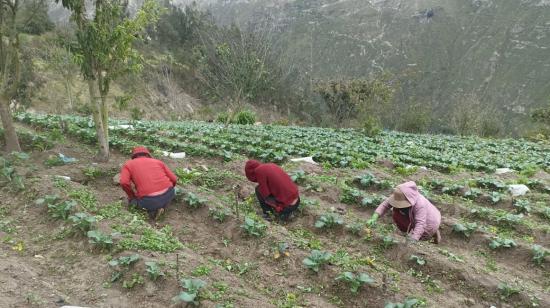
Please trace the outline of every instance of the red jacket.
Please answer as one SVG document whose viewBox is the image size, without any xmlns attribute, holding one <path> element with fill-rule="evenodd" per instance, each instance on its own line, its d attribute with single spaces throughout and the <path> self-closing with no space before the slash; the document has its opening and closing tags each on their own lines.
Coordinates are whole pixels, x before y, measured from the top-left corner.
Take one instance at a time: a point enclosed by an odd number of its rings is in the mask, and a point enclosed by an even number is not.
<svg viewBox="0 0 550 308">
<path fill-rule="evenodd" d="M 287 173 L 282 168 L 275 164 L 271 163 L 262 164 L 256 161 L 249 161 L 246 165 L 245 170 L 247 178 L 251 181 L 258 183 L 258 189 L 261 196 L 265 198 L 271 195 L 279 202 L 274 207 L 278 213 L 285 208 L 295 203 L 299 196 L 298 188 Z"/>
<path fill-rule="evenodd" d="M 122 168 L 119 182 L 122 188 L 127 194 L 129 199 L 140 198 L 160 192 L 176 185 L 177 178 L 173 173 L 162 161 L 148 157 L 140 157 L 127 161 Z M 133 183 L 137 192 L 133 191 L 131 183 Z"/>
</svg>

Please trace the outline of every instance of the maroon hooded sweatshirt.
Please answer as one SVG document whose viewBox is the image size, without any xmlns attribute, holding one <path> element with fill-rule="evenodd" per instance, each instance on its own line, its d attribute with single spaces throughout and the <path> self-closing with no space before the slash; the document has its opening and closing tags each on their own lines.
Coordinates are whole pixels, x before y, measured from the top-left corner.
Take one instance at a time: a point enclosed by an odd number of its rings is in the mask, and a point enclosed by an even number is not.
<svg viewBox="0 0 550 308">
<path fill-rule="evenodd" d="M 277 200 L 277 204 L 273 206 L 277 212 L 281 212 L 285 208 L 295 204 L 299 196 L 298 188 L 287 173 L 279 166 L 273 163 L 267 163 L 263 164 L 255 160 L 248 160 L 245 166 L 245 172 L 247 177 L 250 181 L 258 183 L 258 189 L 259 193 L 264 199 L 271 195 Z"/>
</svg>

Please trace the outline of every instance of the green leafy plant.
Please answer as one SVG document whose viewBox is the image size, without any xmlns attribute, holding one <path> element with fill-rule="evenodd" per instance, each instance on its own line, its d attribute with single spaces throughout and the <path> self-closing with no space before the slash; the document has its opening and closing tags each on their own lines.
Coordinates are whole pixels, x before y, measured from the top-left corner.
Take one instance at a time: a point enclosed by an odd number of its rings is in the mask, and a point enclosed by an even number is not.
<svg viewBox="0 0 550 308">
<path fill-rule="evenodd" d="M 522 214 L 529 214 L 531 211 L 531 206 L 529 200 L 525 199 L 516 199 L 513 204 L 514 208 L 515 208 L 517 213 Z"/>
<path fill-rule="evenodd" d="M 478 227 L 477 223 L 463 223 L 465 224 L 459 223 L 457 223 L 453 225 L 453 232 L 455 232 L 461 234 L 467 238 L 469 238 L 476 230 L 477 232 Z"/>
<path fill-rule="evenodd" d="M 454 184 L 450 186 L 446 186 L 441 189 L 441 192 L 448 195 L 452 195 L 456 196 L 461 194 L 464 189 L 464 186 L 458 184 Z"/>
<path fill-rule="evenodd" d="M 68 200 L 55 204 L 48 204 L 48 211 L 53 218 L 67 220 L 69 216 L 72 209 L 77 205 L 76 201 L 72 200 Z"/>
<path fill-rule="evenodd" d="M 42 198 L 37 199 L 35 202 L 35 204 L 40 206 L 43 205 L 51 205 L 56 203 L 60 199 L 58 195 L 47 195 Z"/>
<path fill-rule="evenodd" d="M 464 192 L 463 197 L 467 199 L 473 200 L 479 197 L 482 193 L 482 192 L 480 189 L 476 188 L 470 188 Z"/>
<path fill-rule="evenodd" d="M 217 206 L 209 208 L 209 216 L 213 218 L 215 220 L 221 223 L 224 222 L 231 213 L 226 207 L 221 205 L 217 205 Z"/>
<path fill-rule="evenodd" d="M 185 202 L 190 208 L 197 209 L 202 206 L 205 205 L 208 200 L 200 198 L 200 197 L 195 194 L 191 192 L 188 192 L 184 199 Z"/>
<path fill-rule="evenodd" d="M 195 178 L 200 177 L 202 173 L 195 170 L 191 170 L 186 168 L 176 168 L 174 172 L 178 178 L 178 183 L 181 184 L 188 184 L 192 182 Z"/>
<path fill-rule="evenodd" d="M 198 305 L 200 300 L 200 291 L 208 284 L 204 281 L 199 279 L 182 279 L 179 284 L 186 290 L 180 292 L 180 294 L 173 299 L 176 303 L 183 302 L 189 304 Z"/>
<path fill-rule="evenodd" d="M 516 225 L 521 223 L 523 219 L 523 214 L 517 214 L 517 215 L 505 212 L 501 212 L 495 215 L 495 221 L 500 224 L 505 225 L 512 227 Z"/>
<path fill-rule="evenodd" d="M 341 202 L 345 204 L 356 204 L 363 196 L 363 192 L 357 189 L 350 187 L 346 185 L 342 189 L 342 193 L 340 199 Z"/>
<path fill-rule="evenodd" d="M 92 244 L 101 249 L 105 249 L 110 250 L 113 246 L 113 240 L 111 235 L 107 235 L 98 230 L 91 230 L 87 232 L 87 236 L 89 240 L 89 243 Z"/>
<path fill-rule="evenodd" d="M 503 282 L 499 283 L 498 288 L 499 293 L 502 300 L 506 300 L 512 296 L 519 293 L 522 289 L 517 286 L 513 286 L 507 283 Z"/>
<path fill-rule="evenodd" d="M 109 265 L 112 267 L 128 267 L 134 264 L 140 260 L 141 256 L 137 254 L 133 254 L 128 256 L 123 256 L 116 259 L 111 259 L 113 260 L 109 261 Z"/>
<path fill-rule="evenodd" d="M 193 277 L 197 277 L 206 276 L 211 272 L 212 268 L 208 267 L 210 266 L 203 265 L 199 265 L 193 270 L 191 274 Z"/>
<path fill-rule="evenodd" d="M 361 273 L 355 274 L 351 272 L 342 272 L 335 280 L 339 281 L 343 281 L 349 284 L 351 292 L 355 294 L 359 291 L 359 288 L 366 284 L 372 284 L 374 283 L 374 279 L 367 274 L 365 273 Z"/>
<path fill-rule="evenodd" d="M 504 248 L 513 248 L 517 246 L 516 242 L 514 240 L 510 239 L 506 239 L 497 237 L 498 238 L 493 238 L 489 244 L 489 247 L 494 250 Z"/>
<path fill-rule="evenodd" d="M 267 225 L 261 221 L 256 217 L 252 216 L 246 216 L 244 222 L 245 223 L 241 226 L 249 236 L 260 237 L 264 236 L 267 229 Z"/>
<path fill-rule="evenodd" d="M 304 259 L 303 260 L 303 264 L 309 269 L 317 273 L 318 273 L 321 267 L 325 264 L 329 263 L 331 259 L 332 255 L 330 252 L 321 251 L 317 250 L 312 250 L 309 256 Z"/>
<path fill-rule="evenodd" d="M 364 230 L 366 226 L 366 222 L 361 220 L 357 220 L 353 222 L 346 225 L 346 229 L 350 231 L 349 232 L 355 235 L 359 235 L 360 234 L 362 230 Z"/>
<path fill-rule="evenodd" d="M 131 289 L 138 285 L 143 285 L 144 281 L 143 277 L 138 273 L 133 273 L 131 279 L 129 280 L 124 280 L 122 284 L 123 288 L 127 289 Z"/>
<path fill-rule="evenodd" d="M 84 168 L 82 171 L 87 180 L 90 181 L 102 176 L 105 174 L 102 170 L 98 168 L 93 166 L 91 166 Z"/>
<path fill-rule="evenodd" d="M 328 213 L 321 215 L 317 221 L 315 223 L 315 227 L 318 228 L 332 228 L 343 225 L 344 221 L 342 217 L 340 215 L 333 213 Z"/>
<path fill-rule="evenodd" d="M 533 259 L 534 263 L 539 266 L 541 266 L 544 262 L 546 257 L 550 255 L 550 251 L 546 249 L 539 245 L 533 245 L 532 247 Z"/>
<path fill-rule="evenodd" d="M 73 227 L 84 233 L 86 233 L 91 230 L 93 226 L 97 221 L 96 217 L 88 214 L 87 213 L 79 212 L 69 217 L 69 220 L 73 222 Z"/>
<path fill-rule="evenodd" d="M 386 249 L 398 243 L 398 242 L 396 239 L 389 235 L 387 235 L 383 237 L 382 242 L 382 247 Z"/>
<path fill-rule="evenodd" d="M 301 170 L 297 170 L 293 172 L 290 175 L 291 178 L 294 183 L 299 184 L 303 183 L 305 181 L 305 177 L 306 177 L 305 171 Z"/>
<path fill-rule="evenodd" d="M 502 201 L 505 197 L 505 195 L 497 191 L 492 191 L 491 193 L 490 191 L 489 197 L 492 203 L 495 204 L 496 204 Z"/>
<path fill-rule="evenodd" d="M 422 257 L 415 255 L 411 255 L 409 259 L 411 261 L 412 261 L 418 265 L 422 266 L 426 264 L 426 260 Z"/>
<path fill-rule="evenodd" d="M 247 125 L 251 125 L 255 123 L 256 121 L 256 114 L 250 110 L 242 110 L 235 115 L 234 119 L 234 123 L 236 124 Z"/>
<path fill-rule="evenodd" d="M 148 261 L 146 262 L 145 263 L 146 267 L 146 271 L 151 279 L 155 281 L 159 279 L 158 278 L 166 276 L 165 275 L 165 274 L 162 270 L 158 263 L 159 262 L 152 261 Z"/>
<path fill-rule="evenodd" d="M 376 207 L 381 203 L 384 201 L 384 197 L 377 195 L 374 195 L 370 196 L 365 196 L 361 201 L 361 206 L 368 207 Z"/>
<path fill-rule="evenodd" d="M 418 167 L 416 166 L 412 166 L 409 165 L 405 166 L 398 166 L 394 169 L 395 173 L 396 173 L 403 176 L 409 176 L 414 174 L 418 171 Z"/>
<path fill-rule="evenodd" d="M 420 302 L 418 299 L 412 298 L 413 299 L 408 299 L 403 303 L 391 303 L 393 302 L 388 303 L 383 307 L 386 308 L 413 308 L 418 307 Z"/>
</svg>

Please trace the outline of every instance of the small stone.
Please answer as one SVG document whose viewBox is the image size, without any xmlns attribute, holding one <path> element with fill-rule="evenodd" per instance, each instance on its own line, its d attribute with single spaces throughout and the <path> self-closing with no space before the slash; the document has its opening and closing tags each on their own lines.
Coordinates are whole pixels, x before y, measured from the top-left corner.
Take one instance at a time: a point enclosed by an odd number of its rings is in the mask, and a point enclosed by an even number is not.
<svg viewBox="0 0 550 308">
<path fill-rule="evenodd" d="M 114 176 L 113 176 L 112 180 L 114 185 L 119 185 L 120 177 L 120 173 L 118 173 Z"/>
</svg>

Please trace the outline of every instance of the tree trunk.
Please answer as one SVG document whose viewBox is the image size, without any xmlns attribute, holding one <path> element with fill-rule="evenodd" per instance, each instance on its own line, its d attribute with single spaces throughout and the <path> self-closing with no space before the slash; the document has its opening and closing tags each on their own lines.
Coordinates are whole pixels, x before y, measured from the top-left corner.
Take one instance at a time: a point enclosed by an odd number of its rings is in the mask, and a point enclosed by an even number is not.
<svg viewBox="0 0 550 308">
<path fill-rule="evenodd" d="M 9 153 L 14 152 L 21 152 L 21 148 L 18 139 L 13 122 L 13 121 L 9 107 L 9 100 L 3 96 L 0 100 L 0 117 L 2 121 L 4 132 L 4 136 L 6 144 L 6 151 Z"/>
<path fill-rule="evenodd" d="M 109 124 L 108 117 L 108 112 L 107 101 L 106 103 L 107 98 L 106 95 L 101 95 L 101 115 L 104 134 L 105 137 L 108 143 L 109 138 L 109 134 L 108 125 Z"/>
<path fill-rule="evenodd" d="M 104 132 L 104 126 L 101 107 L 101 101 L 97 94 L 96 85 L 96 81 L 92 80 L 88 80 L 88 84 L 90 97 L 91 105 L 95 126 L 97 137 L 99 147 L 98 160 L 103 161 L 109 161 L 109 145 L 107 137 Z"/>
<path fill-rule="evenodd" d="M 73 107 L 73 98 L 71 85 L 69 81 L 67 79 L 65 82 L 65 86 L 68 98 L 69 106 L 69 110 L 72 111 Z"/>
</svg>

